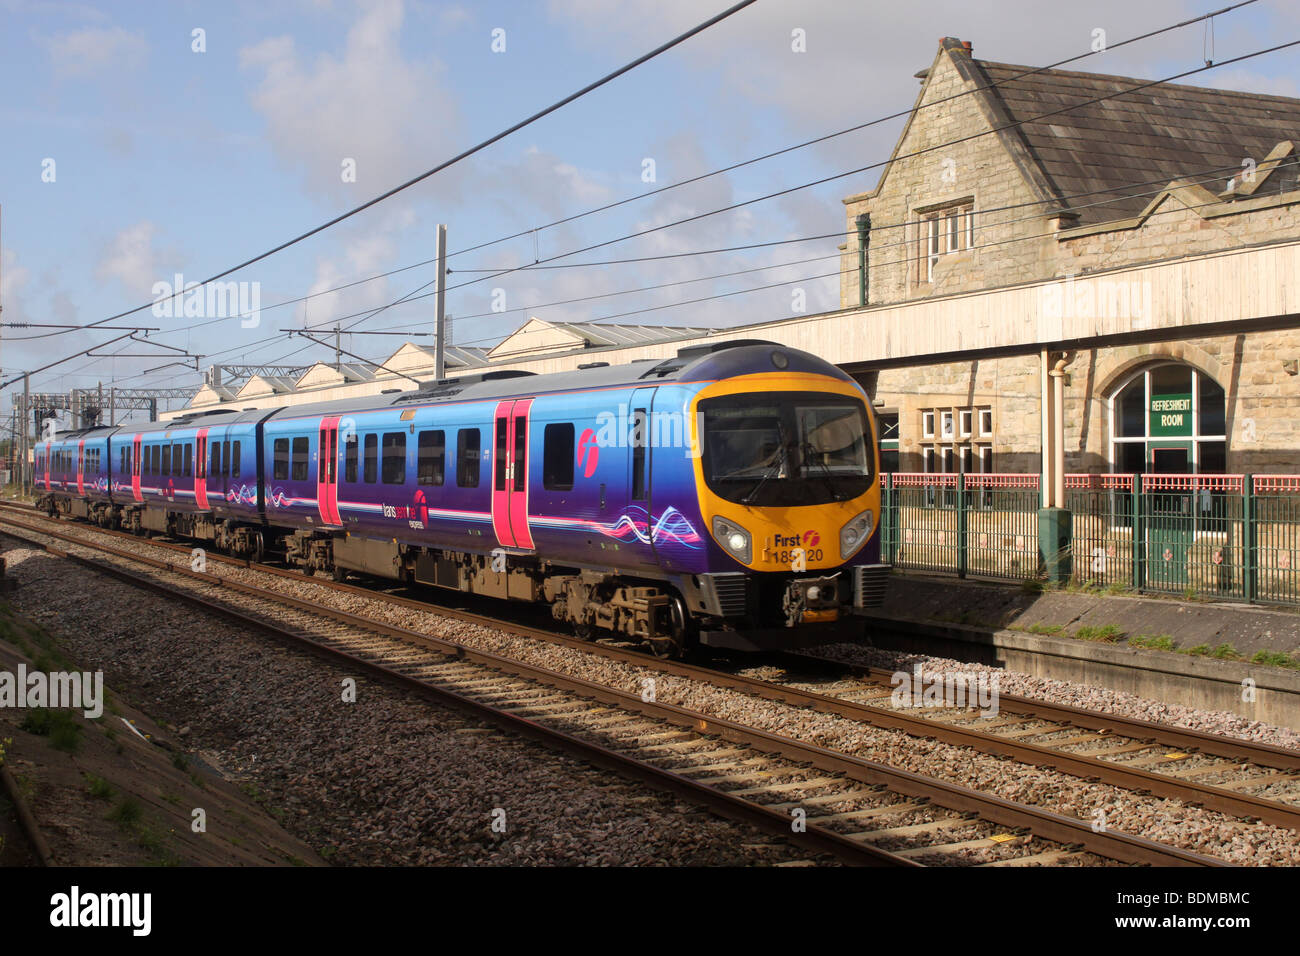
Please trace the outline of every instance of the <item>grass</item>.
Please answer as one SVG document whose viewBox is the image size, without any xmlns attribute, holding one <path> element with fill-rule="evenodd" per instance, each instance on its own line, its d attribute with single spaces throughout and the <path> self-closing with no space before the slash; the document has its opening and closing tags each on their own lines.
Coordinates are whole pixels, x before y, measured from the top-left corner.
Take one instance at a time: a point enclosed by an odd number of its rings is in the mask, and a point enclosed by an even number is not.
<svg viewBox="0 0 1300 956">
<path fill-rule="evenodd" d="M 1209 654 L 1216 659 L 1238 661 L 1244 659 L 1231 643 L 1221 643 L 1214 648 Z"/>
<path fill-rule="evenodd" d="M 181 751 L 177 751 L 172 754 L 171 762 L 174 768 L 183 772 L 187 771 L 189 766 L 189 761 L 187 755 Z"/>
<path fill-rule="evenodd" d="M 1106 643 L 1117 643 L 1123 636 L 1123 632 L 1117 625 L 1110 624 L 1100 627 L 1085 626 L 1078 629 L 1073 636 L 1078 639 Z"/>
<path fill-rule="evenodd" d="M 1061 633 L 1064 629 L 1064 625 L 1049 625 L 1040 623 L 1036 623 L 1027 628 L 1028 633 L 1043 635 L 1056 635 Z"/>
<path fill-rule="evenodd" d="M 1128 639 L 1128 644 L 1135 647 L 1166 651 L 1176 651 L 1176 645 L 1171 635 L 1162 634 L 1157 636 L 1139 635 Z"/>
<path fill-rule="evenodd" d="M 1294 669 L 1300 669 L 1300 660 L 1294 656 L 1285 652 L 1269 650 L 1260 650 L 1251 657 L 1251 662 L 1255 663 Z"/>
<path fill-rule="evenodd" d="M 125 829 L 137 824 L 141 819 L 143 812 L 141 805 L 134 797 L 127 796 L 118 802 L 109 812 L 106 818 L 116 823 Z"/>
<path fill-rule="evenodd" d="M 123 830 L 135 838 L 137 845 L 147 852 L 155 865 L 168 866 L 178 866 L 183 862 L 166 847 L 166 837 L 144 821 L 143 807 L 133 796 L 124 796 L 106 815 L 106 819 L 115 823 Z"/>
<path fill-rule="evenodd" d="M 36 708 L 28 711 L 20 725 L 20 729 L 36 735 L 50 737 L 51 747 L 72 754 L 79 748 L 82 727 L 70 712 L 62 710 L 53 710 L 49 708 Z"/>
<path fill-rule="evenodd" d="M 1209 656 L 1211 650 L 1208 644 L 1203 643 L 1184 649 L 1179 652 L 1192 656 Z"/>
<path fill-rule="evenodd" d="M 105 778 L 89 773 L 84 774 L 87 783 L 87 787 L 90 794 L 97 799 L 107 800 L 111 799 L 115 791 Z"/>
</svg>

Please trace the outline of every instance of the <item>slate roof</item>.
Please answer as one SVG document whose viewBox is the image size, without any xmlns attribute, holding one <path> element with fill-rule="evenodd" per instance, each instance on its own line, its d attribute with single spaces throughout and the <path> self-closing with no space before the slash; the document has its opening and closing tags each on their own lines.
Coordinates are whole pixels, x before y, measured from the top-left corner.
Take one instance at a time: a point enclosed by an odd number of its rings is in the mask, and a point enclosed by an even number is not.
<svg viewBox="0 0 1300 956">
<path fill-rule="evenodd" d="M 1192 178 L 1217 195 L 1250 156 L 1259 164 L 1282 140 L 1300 141 L 1300 99 L 1161 83 L 1129 94 L 1122 91 L 1150 81 L 1091 73 L 1049 69 L 1012 79 L 1035 68 L 974 60 L 993 86 L 986 93 L 997 99 L 1015 122 L 1119 92 L 1116 97 L 1022 124 L 1015 129 L 1066 206 L 1079 214 L 1078 224 L 1087 225 L 1129 217 L 1140 212 L 1162 187 L 1174 179 Z M 1294 172 L 1285 179 L 1294 186 Z"/>
</svg>

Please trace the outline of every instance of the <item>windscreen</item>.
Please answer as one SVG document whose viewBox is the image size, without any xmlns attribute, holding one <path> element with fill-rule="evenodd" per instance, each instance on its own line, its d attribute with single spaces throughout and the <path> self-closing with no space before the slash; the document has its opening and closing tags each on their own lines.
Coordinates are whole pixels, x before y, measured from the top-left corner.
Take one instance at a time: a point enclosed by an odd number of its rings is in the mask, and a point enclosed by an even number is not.
<svg viewBox="0 0 1300 956">
<path fill-rule="evenodd" d="M 701 401 L 705 478 L 712 491 L 727 500 L 757 506 L 815 505 L 853 498 L 865 493 L 875 472 L 865 407 L 861 401 L 836 395 L 791 392 L 744 396 L 729 396 Z"/>
</svg>

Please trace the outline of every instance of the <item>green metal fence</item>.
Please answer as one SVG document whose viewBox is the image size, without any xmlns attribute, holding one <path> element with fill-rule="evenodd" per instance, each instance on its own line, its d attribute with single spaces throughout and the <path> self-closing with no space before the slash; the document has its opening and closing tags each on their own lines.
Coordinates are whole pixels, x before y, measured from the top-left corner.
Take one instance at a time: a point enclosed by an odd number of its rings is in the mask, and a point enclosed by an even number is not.
<svg viewBox="0 0 1300 956">
<path fill-rule="evenodd" d="M 1066 507 L 1072 514 L 1072 577 L 1076 584 L 1251 602 L 1300 604 L 1300 476 L 1266 475 L 1080 474 L 1066 477 Z M 882 474 L 884 559 L 899 568 L 946 572 L 967 576 L 1015 580 L 1038 577 L 1042 572 L 1037 523 L 1040 496 L 1039 475 L 925 474 Z"/>
<path fill-rule="evenodd" d="M 1039 572 L 1037 513 L 1040 499 L 1039 475 L 898 473 L 881 476 L 885 515 L 882 546 L 885 560 L 900 568 L 956 572 L 960 575 L 1018 579 L 1035 577 Z"/>
</svg>

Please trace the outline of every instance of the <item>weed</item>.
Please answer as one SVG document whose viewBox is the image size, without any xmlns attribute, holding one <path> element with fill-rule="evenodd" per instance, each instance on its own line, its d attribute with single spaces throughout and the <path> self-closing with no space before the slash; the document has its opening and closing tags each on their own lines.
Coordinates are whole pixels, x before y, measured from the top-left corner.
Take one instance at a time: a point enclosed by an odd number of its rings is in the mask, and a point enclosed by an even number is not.
<svg viewBox="0 0 1300 956">
<path fill-rule="evenodd" d="M 1117 625 L 1109 624 L 1101 627 L 1084 626 L 1078 629 L 1073 636 L 1078 639 L 1106 643 L 1116 643 L 1124 634 Z"/>
<path fill-rule="evenodd" d="M 53 748 L 73 754 L 78 748 L 82 727 L 70 712 L 45 708 L 36 708 L 29 710 L 19 728 L 35 735 L 49 737 Z"/>
<path fill-rule="evenodd" d="M 1055 635 L 1061 633 L 1064 629 L 1064 625 L 1050 625 L 1039 623 L 1035 623 L 1028 628 L 1028 632 L 1041 635 Z"/>
<path fill-rule="evenodd" d="M 97 799 L 110 800 L 115 791 L 105 778 L 89 773 L 84 774 L 87 783 L 89 793 Z"/>
<path fill-rule="evenodd" d="M 1221 643 L 1212 650 L 1210 656 L 1220 660 L 1242 660 L 1241 656 L 1232 644 L 1228 643 Z"/>
<path fill-rule="evenodd" d="M 135 798 L 129 796 L 124 798 L 107 813 L 107 819 L 117 823 L 125 829 L 139 822 L 142 815 L 142 807 Z"/>
<path fill-rule="evenodd" d="M 1211 650 L 1208 644 L 1203 643 L 1182 650 L 1179 652 L 1192 656 L 1209 656 Z"/>
<path fill-rule="evenodd" d="M 1173 638 L 1167 634 L 1162 634 L 1157 636 L 1139 635 L 1128 639 L 1128 644 L 1135 647 L 1167 651 L 1174 651 L 1176 647 Z"/>
<path fill-rule="evenodd" d="M 1251 662 L 1261 664 L 1284 667 L 1294 669 L 1300 669 L 1300 660 L 1284 652 L 1269 650 L 1260 650 L 1251 657 Z"/>
</svg>

